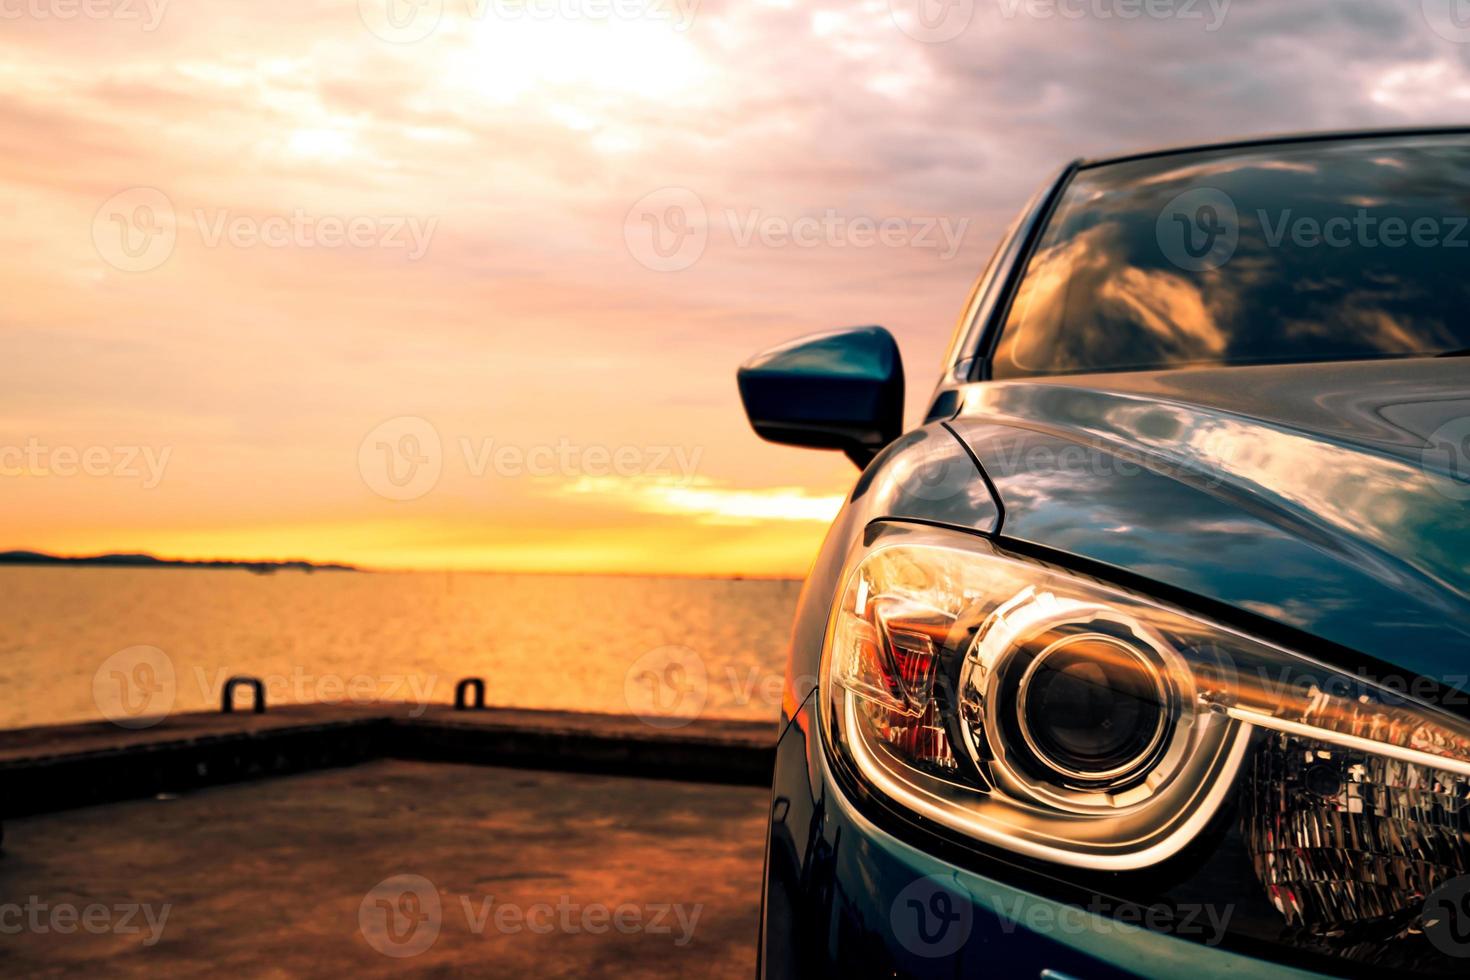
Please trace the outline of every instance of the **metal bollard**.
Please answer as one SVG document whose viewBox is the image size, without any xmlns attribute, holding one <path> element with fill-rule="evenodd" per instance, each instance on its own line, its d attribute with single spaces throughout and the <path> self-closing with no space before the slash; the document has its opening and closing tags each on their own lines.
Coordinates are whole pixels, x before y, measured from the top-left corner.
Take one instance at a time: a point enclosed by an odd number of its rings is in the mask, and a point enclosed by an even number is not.
<svg viewBox="0 0 1470 980">
<path fill-rule="evenodd" d="M 253 677 L 240 675 L 229 678 L 224 685 L 222 692 L 221 709 L 222 713 L 232 713 L 234 709 L 234 692 L 237 686 L 244 685 L 248 686 L 254 691 L 254 701 L 253 714 L 263 714 L 266 710 L 265 691 L 263 683 L 258 679 Z"/>
<path fill-rule="evenodd" d="M 485 710 L 485 682 L 479 678 L 465 678 L 458 682 L 455 689 L 455 710 L 464 710 L 468 707 L 477 710 Z M 466 705 L 466 691 L 472 688 L 474 692 L 474 701 L 472 705 Z"/>
</svg>

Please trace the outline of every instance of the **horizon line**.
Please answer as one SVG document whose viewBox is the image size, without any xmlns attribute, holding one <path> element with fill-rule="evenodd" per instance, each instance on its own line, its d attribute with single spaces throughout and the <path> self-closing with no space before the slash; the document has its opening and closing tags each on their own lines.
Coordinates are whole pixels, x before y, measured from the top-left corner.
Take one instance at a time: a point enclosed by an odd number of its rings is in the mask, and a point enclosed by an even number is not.
<svg viewBox="0 0 1470 980">
<path fill-rule="evenodd" d="M 163 555 L 147 550 L 113 550 L 89 553 L 66 553 L 26 547 L 0 548 L 0 556 L 20 554 L 36 555 L 63 563 L 82 562 L 113 557 L 143 557 L 165 565 L 207 564 L 211 563 L 241 565 L 304 565 L 326 570 L 341 570 L 380 574 L 400 572 L 423 574 L 544 575 L 656 578 L 672 578 L 777 581 L 803 581 L 806 575 L 733 572 L 722 573 L 698 572 L 561 569 L 463 568 L 437 566 L 418 566 L 390 567 L 366 565 L 332 559 L 286 558 L 192 557 Z M 27 562 L 7 562 L 0 557 L 0 566 L 20 567 Z"/>
</svg>

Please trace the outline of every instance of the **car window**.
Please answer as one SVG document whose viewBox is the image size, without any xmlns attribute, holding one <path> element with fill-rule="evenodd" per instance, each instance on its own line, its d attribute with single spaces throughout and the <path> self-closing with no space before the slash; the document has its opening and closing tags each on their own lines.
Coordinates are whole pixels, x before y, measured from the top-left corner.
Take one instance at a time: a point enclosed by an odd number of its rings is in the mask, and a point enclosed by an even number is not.
<svg viewBox="0 0 1470 980">
<path fill-rule="evenodd" d="M 989 261 L 970 291 L 944 362 L 945 376 L 953 370 L 968 376 L 967 368 L 979 355 L 980 339 L 1000 297 L 1022 247 L 1022 227 L 1036 212 L 1054 183 L 1035 192 L 1007 226 Z"/>
<path fill-rule="evenodd" d="M 972 346 L 969 342 L 979 309 L 985 296 L 990 292 L 1000 255 L 1014 234 L 1018 219 L 1005 232 L 980 275 L 973 284 L 946 350 L 941 367 L 944 374 L 948 375 L 953 368 L 964 359 L 972 355 Z"/>
<path fill-rule="evenodd" d="M 993 378 L 1195 365 L 1335 360 L 1438 353 L 1470 347 L 1470 135 L 1304 143 L 1165 155 L 1083 169 L 1074 177 L 1039 243 L 1001 333 L 990 370 Z"/>
</svg>

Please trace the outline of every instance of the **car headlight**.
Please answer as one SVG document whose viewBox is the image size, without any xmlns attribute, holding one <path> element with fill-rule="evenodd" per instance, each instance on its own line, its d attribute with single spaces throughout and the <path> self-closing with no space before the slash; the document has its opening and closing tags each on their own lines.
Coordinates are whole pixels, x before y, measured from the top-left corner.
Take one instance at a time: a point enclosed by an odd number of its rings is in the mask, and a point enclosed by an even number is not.
<svg viewBox="0 0 1470 980">
<path fill-rule="evenodd" d="M 1249 870 L 1215 879 L 1249 881 L 1252 895 L 1216 894 L 1216 901 L 1260 905 L 1256 937 L 1379 962 L 1394 943 L 1406 944 L 1396 963 L 1439 958 L 1421 934 L 1426 896 L 1470 868 L 1470 724 L 1403 693 L 1112 585 L 1001 552 L 979 535 L 892 524 L 876 532 L 849 571 L 829 628 L 820 684 L 829 750 L 865 789 L 966 839 L 1052 864 L 1105 872 L 1145 872 L 1173 862 L 1194 842 L 1225 825 Z"/>
</svg>

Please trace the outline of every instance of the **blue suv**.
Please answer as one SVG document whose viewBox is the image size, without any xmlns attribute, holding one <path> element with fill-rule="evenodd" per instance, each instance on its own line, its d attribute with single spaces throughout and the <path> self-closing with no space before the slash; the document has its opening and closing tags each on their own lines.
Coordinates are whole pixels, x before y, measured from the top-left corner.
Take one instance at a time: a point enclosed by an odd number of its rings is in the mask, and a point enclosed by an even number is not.
<svg viewBox="0 0 1470 980">
<path fill-rule="evenodd" d="M 904 431 L 902 362 L 891 335 L 875 326 L 811 337 L 758 355 L 739 370 L 739 388 L 753 428 L 770 441 L 844 451 L 862 470 L 806 582 L 793 632 L 772 798 L 760 944 L 763 977 L 1023 977 L 1034 978 L 1465 975 L 1470 965 L 1470 360 L 1470 130 L 1427 130 L 1275 138 L 1072 163 L 1043 188 L 1007 233 L 968 298 L 923 425 Z"/>
</svg>

